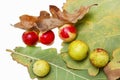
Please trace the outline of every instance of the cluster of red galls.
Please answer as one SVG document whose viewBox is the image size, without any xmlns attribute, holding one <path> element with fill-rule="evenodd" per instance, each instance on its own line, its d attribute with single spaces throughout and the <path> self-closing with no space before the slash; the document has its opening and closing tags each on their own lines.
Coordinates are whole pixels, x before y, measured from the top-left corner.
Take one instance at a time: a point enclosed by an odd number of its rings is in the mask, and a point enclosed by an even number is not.
<svg viewBox="0 0 120 80">
<path fill-rule="evenodd" d="M 25 31 L 22 36 L 22 39 L 25 44 L 29 46 L 33 46 L 36 45 L 37 42 L 39 42 L 43 44 L 48 45 L 52 44 L 55 38 L 55 35 L 53 31 L 51 30 L 48 31 L 43 33 L 39 32 L 40 33 L 33 31 Z M 68 42 L 73 41 L 76 37 L 76 32 L 77 34 L 76 27 L 74 25 L 70 24 L 64 24 L 63 26 L 59 27 L 59 36 L 64 42 Z"/>
</svg>

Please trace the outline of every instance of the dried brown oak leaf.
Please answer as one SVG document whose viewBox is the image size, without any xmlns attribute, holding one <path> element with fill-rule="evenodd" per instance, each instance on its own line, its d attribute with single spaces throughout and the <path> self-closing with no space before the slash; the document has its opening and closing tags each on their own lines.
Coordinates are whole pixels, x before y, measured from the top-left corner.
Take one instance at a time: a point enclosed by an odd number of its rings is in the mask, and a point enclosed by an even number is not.
<svg viewBox="0 0 120 80">
<path fill-rule="evenodd" d="M 71 14 L 67 12 L 67 11 L 63 9 L 63 12 L 58 8 L 56 6 L 52 5 L 50 5 L 50 9 L 49 9 L 53 17 L 57 18 L 64 21 L 71 23 L 75 23 L 79 20 L 83 18 L 89 11 L 89 9 L 93 6 L 98 5 L 96 4 L 92 4 L 94 5 L 86 6 L 81 6 L 80 9 L 73 11 L 75 12 Z"/>
<path fill-rule="evenodd" d="M 52 15 L 51 17 L 50 14 L 46 11 L 42 11 L 40 12 L 40 16 L 33 16 L 27 15 L 23 15 L 18 18 L 20 18 L 20 22 L 19 22 L 13 25 L 16 27 L 21 28 L 27 30 L 35 30 L 43 32 L 47 31 L 54 28 L 59 27 L 66 23 L 75 23 L 79 20 L 83 18 L 85 15 L 86 14 L 87 14 L 89 10 L 92 6 L 96 5 L 98 4 L 94 4 L 92 5 L 83 7 L 79 7 L 81 8 L 75 11 L 73 12 L 75 13 L 71 14 L 64 10 L 62 11 L 57 7 L 53 5 L 51 5 L 50 4 L 49 9 Z"/>
<path fill-rule="evenodd" d="M 113 58 L 104 69 L 104 71 L 108 78 L 108 80 L 116 80 L 120 78 L 120 48 L 116 49 L 113 53 Z"/>
<path fill-rule="evenodd" d="M 19 17 L 20 20 L 21 21 L 13 25 L 16 27 L 21 28 L 26 30 L 31 29 L 34 25 L 35 27 L 35 22 L 37 19 L 38 18 L 33 16 L 27 15 L 23 15 Z"/>
</svg>

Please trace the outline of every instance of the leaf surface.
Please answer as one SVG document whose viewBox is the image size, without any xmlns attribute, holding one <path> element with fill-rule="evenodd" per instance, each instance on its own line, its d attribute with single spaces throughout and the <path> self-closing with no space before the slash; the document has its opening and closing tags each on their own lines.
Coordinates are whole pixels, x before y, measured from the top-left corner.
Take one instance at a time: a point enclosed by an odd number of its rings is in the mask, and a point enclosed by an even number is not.
<svg viewBox="0 0 120 80">
<path fill-rule="evenodd" d="M 120 9 L 119 11 L 120 5 L 120 1 L 114 0 L 88 0 L 90 1 L 86 0 L 67 0 L 67 2 L 64 6 L 63 8 L 69 12 L 73 13 L 76 10 L 81 6 L 83 6 L 93 4 L 98 4 L 98 6 L 92 7 L 87 15 L 81 20 L 80 20 L 75 24 L 78 32 L 78 36 L 77 36 L 76 40 L 81 40 L 88 44 L 89 48 L 89 52 L 96 48 L 101 48 L 106 49 L 110 56 L 111 59 L 112 57 L 112 53 L 116 48 L 120 48 L 120 15 Z M 98 74 L 97 70 L 100 71 L 90 64 L 89 57 L 86 58 L 83 62 L 79 62 L 77 63 L 69 58 L 68 54 L 66 54 L 68 50 L 68 47 L 69 43 L 63 43 L 63 48 L 61 49 L 61 53 L 63 53 L 63 58 L 66 63 L 68 67 L 75 69 L 81 69 L 79 70 L 87 69 L 90 75 L 94 75 L 94 76 Z M 94 72 L 90 72 L 91 68 L 93 71 Z"/>
<path fill-rule="evenodd" d="M 76 23 L 76 26 L 78 31 L 78 35 L 76 39 L 79 39 L 85 41 L 89 46 L 90 50 L 95 49 L 93 48 L 101 47 L 107 49 L 111 54 L 112 52 L 112 51 L 118 47 L 120 47 L 120 45 L 117 44 L 120 43 L 120 36 L 119 38 L 120 34 L 120 17 L 119 13 L 120 15 L 120 9 L 119 11 L 120 5 L 119 6 L 120 2 L 120 1 L 114 0 L 106 0 L 102 1 L 94 0 L 95 1 L 91 0 L 87 1 L 88 0 L 67 0 L 67 2 L 64 6 L 63 8 L 67 10 L 69 11 L 67 12 L 72 12 L 78 8 L 80 8 L 78 7 L 82 5 L 86 5 L 90 4 L 89 5 L 94 3 L 98 3 L 98 6 L 92 7 L 92 8 L 88 14 L 81 20 Z M 63 47 L 62 51 L 64 52 L 68 50 L 66 49 L 69 44 L 70 43 L 63 43 L 63 46 L 65 46 L 65 48 Z"/>
<path fill-rule="evenodd" d="M 87 71 L 74 70 L 66 67 L 65 63 L 64 62 L 61 57 L 61 55 L 58 55 L 56 49 L 52 48 L 46 49 L 44 50 L 40 48 L 42 47 L 17 47 L 13 50 L 15 51 L 9 50 L 8 51 L 12 52 L 12 58 L 23 65 L 25 65 L 28 69 L 30 76 L 32 79 L 37 78 L 39 79 L 37 80 L 89 80 L 94 79 L 98 80 L 100 79 L 104 80 L 107 78 L 98 78 L 100 77 L 99 76 L 103 76 L 105 75 L 101 74 L 98 76 L 94 77 L 90 76 L 91 75 L 86 75 L 87 73 Z M 47 61 L 48 61 L 51 66 L 51 70 L 49 74 L 45 77 L 41 78 L 35 75 L 32 70 L 32 66 L 34 62 L 35 61 L 39 59 L 43 59 Z"/>
</svg>

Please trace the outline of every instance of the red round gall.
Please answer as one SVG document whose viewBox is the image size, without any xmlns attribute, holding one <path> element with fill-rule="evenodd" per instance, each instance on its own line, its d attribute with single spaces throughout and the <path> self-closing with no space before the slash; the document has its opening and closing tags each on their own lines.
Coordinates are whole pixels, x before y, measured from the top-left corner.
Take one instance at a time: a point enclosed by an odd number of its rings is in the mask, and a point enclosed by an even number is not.
<svg viewBox="0 0 120 80">
<path fill-rule="evenodd" d="M 34 31 L 25 31 L 22 35 L 22 39 L 25 44 L 29 46 L 33 46 L 37 43 L 38 39 L 38 36 L 36 32 Z"/>
<path fill-rule="evenodd" d="M 59 28 L 59 35 L 61 39 L 65 42 L 69 42 L 74 40 L 76 36 L 77 32 L 76 27 L 74 25 L 68 24 L 66 24 L 62 26 Z"/>
<path fill-rule="evenodd" d="M 39 33 L 39 41 L 43 44 L 48 45 L 52 43 L 54 41 L 55 37 L 54 32 L 51 30 L 48 31 L 44 33 Z"/>
</svg>

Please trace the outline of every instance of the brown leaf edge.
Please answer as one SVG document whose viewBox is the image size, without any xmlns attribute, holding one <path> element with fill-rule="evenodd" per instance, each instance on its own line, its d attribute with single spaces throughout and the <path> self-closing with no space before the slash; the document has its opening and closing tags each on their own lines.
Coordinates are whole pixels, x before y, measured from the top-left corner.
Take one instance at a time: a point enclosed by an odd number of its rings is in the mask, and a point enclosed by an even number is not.
<svg viewBox="0 0 120 80">
<path fill-rule="evenodd" d="M 106 67 L 104 67 L 104 71 L 108 79 L 108 80 L 116 80 L 120 78 L 120 66 L 117 67 L 115 65 L 120 64 L 120 59 L 118 58 L 118 60 L 117 61 L 113 61 L 116 57 L 120 57 L 120 56 L 117 55 L 117 54 L 120 54 L 120 48 L 117 49 L 114 51 L 112 56 L 113 56 L 113 59 L 109 62 Z M 117 56 L 116 55 L 117 55 Z"/>
<path fill-rule="evenodd" d="M 38 60 L 38 58 L 32 59 L 32 56 L 30 60 L 30 57 L 29 59 L 27 55 L 23 55 L 17 52 L 15 52 L 9 49 L 6 49 L 7 52 L 11 52 L 12 54 L 11 55 L 13 60 L 17 62 L 18 63 L 22 64 L 23 66 L 27 67 L 28 71 L 28 73 L 29 73 L 31 78 L 33 79 L 37 77 L 39 76 L 37 76 L 33 73 L 31 69 L 33 64 L 35 61 L 36 60 Z M 27 63 L 23 63 L 24 59 L 26 62 Z M 17 55 L 18 55 L 18 56 L 17 57 Z M 23 56 L 25 57 L 22 57 Z M 21 58 L 21 59 L 20 60 L 20 58 Z"/>
</svg>

